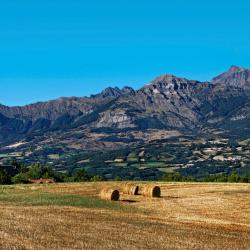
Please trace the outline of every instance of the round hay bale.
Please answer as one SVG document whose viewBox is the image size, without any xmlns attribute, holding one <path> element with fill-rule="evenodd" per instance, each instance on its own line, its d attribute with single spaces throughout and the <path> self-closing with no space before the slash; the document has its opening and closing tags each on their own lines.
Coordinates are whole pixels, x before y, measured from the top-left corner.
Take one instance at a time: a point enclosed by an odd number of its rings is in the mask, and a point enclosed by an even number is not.
<svg viewBox="0 0 250 250">
<path fill-rule="evenodd" d="M 153 197 L 160 197 L 161 195 L 161 190 L 159 186 L 149 185 L 147 187 L 146 185 L 143 189 L 142 193 L 144 196 Z"/>
<path fill-rule="evenodd" d="M 120 194 L 118 190 L 110 188 L 105 189 L 101 190 L 100 194 L 100 198 L 106 200 L 114 201 L 118 201 L 120 197 Z"/>
<path fill-rule="evenodd" d="M 133 195 L 138 195 L 139 190 L 139 186 L 136 185 L 131 183 L 127 183 L 124 185 L 123 192 L 124 194 Z"/>
</svg>

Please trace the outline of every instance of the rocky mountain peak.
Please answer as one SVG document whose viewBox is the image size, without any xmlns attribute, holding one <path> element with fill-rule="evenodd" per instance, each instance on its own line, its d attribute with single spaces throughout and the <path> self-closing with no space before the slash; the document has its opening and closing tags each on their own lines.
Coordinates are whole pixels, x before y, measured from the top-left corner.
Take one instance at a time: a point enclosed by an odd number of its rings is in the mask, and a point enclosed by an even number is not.
<svg viewBox="0 0 250 250">
<path fill-rule="evenodd" d="M 111 88 L 113 87 L 109 87 L 105 89 L 100 93 L 95 95 L 90 96 L 93 98 L 99 98 L 114 97 L 119 97 L 121 94 L 121 90 L 117 87 Z"/>
<path fill-rule="evenodd" d="M 241 67 L 233 65 L 229 68 L 228 72 L 233 73 L 243 71 L 248 69 Z"/>
<path fill-rule="evenodd" d="M 218 76 L 214 78 L 213 78 L 212 82 L 213 84 L 217 84 L 235 87 L 241 87 L 245 88 L 246 87 L 250 87 L 250 69 L 245 68 L 237 66 L 231 66 L 227 72 L 223 73 Z"/>
<path fill-rule="evenodd" d="M 181 78 L 174 76 L 176 75 L 169 74 L 165 74 L 167 75 L 162 75 L 153 80 L 150 84 L 165 84 L 163 85 L 171 84 L 171 83 L 179 81 Z"/>
<path fill-rule="evenodd" d="M 195 86 L 198 82 L 199 83 L 198 81 L 189 80 L 185 78 L 178 77 L 174 75 L 168 74 L 157 77 L 155 80 L 154 80 L 149 83 L 150 84 L 145 85 L 142 89 L 146 90 L 149 89 L 156 89 L 160 91 L 169 90 L 171 91 L 172 90 L 174 91 L 186 89 L 190 87 L 191 85 Z"/>
<path fill-rule="evenodd" d="M 114 87 L 109 87 L 105 89 L 100 93 L 102 97 L 119 97 L 121 94 L 121 90 L 117 87 L 112 88 Z"/>
<path fill-rule="evenodd" d="M 94 95 L 90 96 L 93 98 L 116 98 L 130 93 L 134 91 L 132 88 L 126 86 L 121 89 L 117 87 L 109 87 L 103 90 L 101 93 Z"/>
<path fill-rule="evenodd" d="M 124 86 L 121 90 L 123 94 L 129 94 L 134 92 L 134 89 L 133 88 L 128 86 Z"/>
</svg>

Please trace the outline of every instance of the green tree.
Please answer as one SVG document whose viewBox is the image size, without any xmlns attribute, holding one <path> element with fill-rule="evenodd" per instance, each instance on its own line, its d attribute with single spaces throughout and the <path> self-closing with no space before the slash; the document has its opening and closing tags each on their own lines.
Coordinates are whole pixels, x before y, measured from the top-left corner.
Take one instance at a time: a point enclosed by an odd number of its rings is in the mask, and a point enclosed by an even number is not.
<svg viewBox="0 0 250 250">
<path fill-rule="evenodd" d="M 27 183 L 29 179 L 28 174 L 29 173 L 20 173 L 18 174 L 13 177 L 12 177 L 11 181 L 12 179 L 12 183 L 16 184 Z"/>
<path fill-rule="evenodd" d="M 28 175 L 30 179 L 38 179 L 42 178 L 42 176 L 41 165 L 37 163 L 35 164 L 33 164 L 30 168 L 28 172 Z"/>
<path fill-rule="evenodd" d="M 161 178 L 162 181 L 175 182 L 185 182 L 183 181 L 188 182 L 195 181 L 195 179 L 191 177 L 187 177 L 183 176 L 179 173 L 168 173 L 164 174 Z"/>
<path fill-rule="evenodd" d="M 12 166 L 16 167 L 19 171 L 20 173 L 24 173 L 28 172 L 29 169 L 25 166 L 25 164 L 17 162 L 16 160 L 13 160 L 11 164 Z"/>
<path fill-rule="evenodd" d="M 240 181 L 240 177 L 236 171 L 234 171 L 228 178 L 228 182 L 239 182 Z"/>
<path fill-rule="evenodd" d="M 100 176 L 93 176 L 90 180 L 90 181 L 95 182 L 104 181 L 104 179 Z"/>
<path fill-rule="evenodd" d="M 9 184 L 11 184 L 11 177 L 6 170 L 0 170 L 0 185 Z"/>
<path fill-rule="evenodd" d="M 80 168 L 82 169 L 77 170 L 75 174 L 74 175 L 74 180 L 77 181 L 90 181 L 91 177 L 91 176 L 87 174 L 84 168 Z"/>
<path fill-rule="evenodd" d="M 120 176 L 116 176 L 114 180 L 117 181 L 122 181 L 122 178 Z"/>
</svg>

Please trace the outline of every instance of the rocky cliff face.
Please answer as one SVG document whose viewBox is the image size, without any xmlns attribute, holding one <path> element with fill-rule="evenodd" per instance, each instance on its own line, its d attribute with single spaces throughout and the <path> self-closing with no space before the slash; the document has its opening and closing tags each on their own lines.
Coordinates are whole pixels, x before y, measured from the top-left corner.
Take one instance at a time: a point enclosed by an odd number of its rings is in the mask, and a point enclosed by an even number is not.
<svg viewBox="0 0 250 250">
<path fill-rule="evenodd" d="M 140 89 L 136 91 L 129 87 L 120 88 L 108 88 L 99 94 L 89 97 L 75 98 L 77 97 L 65 98 L 61 98 L 53 101 L 37 103 L 21 107 L 7 107 L 0 104 L 0 143 L 4 143 L 17 140 L 21 138 L 25 139 L 29 136 L 39 133 L 46 137 L 47 133 L 51 136 L 56 135 L 58 131 L 66 138 L 72 135 L 72 131 L 89 135 L 94 131 L 98 130 L 100 132 L 109 130 L 119 137 L 119 131 L 136 131 L 152 129 L 175 130 L 198 131 L 210 126 L 219 127 L 223 127 L 232 122 L 244 120 L 244 125 L 250 117 L 250 70 L 236 66 L 232 66 L 228 71 L 216 77 L 210 82 L 201 82 L 178 77 L 171 75 L 162 75 Z"/>
<path fill-rule="evenodd" d="M 231 68 L 226 72 L 214 78 L 213 77 L 212 83 L 221 86 L 229 86 L 234 88 L 238 88 L 249 89 L 250 87 L 250 70 L 245 68 L 235 66 L 231 66 Z"/>
</svg>

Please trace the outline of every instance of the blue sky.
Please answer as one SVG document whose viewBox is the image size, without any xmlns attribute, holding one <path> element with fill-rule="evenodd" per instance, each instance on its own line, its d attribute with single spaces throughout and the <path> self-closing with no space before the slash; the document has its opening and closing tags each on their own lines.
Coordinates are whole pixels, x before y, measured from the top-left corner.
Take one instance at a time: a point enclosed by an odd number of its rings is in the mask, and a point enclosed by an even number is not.
<svg viewBox="0 0 250 250">
<path fill-rule="evenodd" d="M 172 73 L 176 75 L 201 80 L 209 80 L 214 76 L 224 71 L 233 64 L 250 68 L 250 1 L 212 0 L 208 1 L 160 0 L 149 1 L 145 0 L 128 0 L 124 1 L 114 0 L 107 1 L 99 0 L 86 1 L 80 0 L 12 0 L 0 1 L 0 103 L 7 105 L 22 105 L 36 101 L 52 99 L 62 96 L 83 96 L 96 93 L 108 86 L 122 86 L 127 85 L 138 88 L 157 76 L 166 73 Z"/>
</svg>

